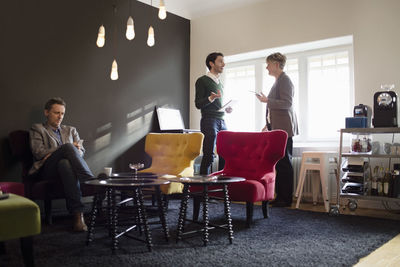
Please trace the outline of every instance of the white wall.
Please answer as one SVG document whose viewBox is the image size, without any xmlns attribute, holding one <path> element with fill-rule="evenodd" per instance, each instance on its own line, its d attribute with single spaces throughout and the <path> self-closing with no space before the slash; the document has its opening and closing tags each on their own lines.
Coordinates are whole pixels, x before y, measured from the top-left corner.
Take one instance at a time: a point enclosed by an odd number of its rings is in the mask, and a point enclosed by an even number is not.
<svg viewBox="0 0 400 267">
<path fill-rule="evenodd" d="M 200 113 L 194 106 L 195 89 L 194 85 L 197 78 L 205 73 L 205 59 L 208 53 L 215 51 L 220 51 L 226 55 L 230 55 L 293 44 L 347 35 L 354 35 L 354 69 L 355 103 L 362 103 L 372 106 L 374 92 L 378 90 L 382 83 L 392 83 L 396 85 L 395 91 L 400 95 L 400 0 L 267 0 L 263 2 L 235 10 L 191 20 L 191 55 L 190 88 L 190 128 L 199 129 Z"/>
</svg>

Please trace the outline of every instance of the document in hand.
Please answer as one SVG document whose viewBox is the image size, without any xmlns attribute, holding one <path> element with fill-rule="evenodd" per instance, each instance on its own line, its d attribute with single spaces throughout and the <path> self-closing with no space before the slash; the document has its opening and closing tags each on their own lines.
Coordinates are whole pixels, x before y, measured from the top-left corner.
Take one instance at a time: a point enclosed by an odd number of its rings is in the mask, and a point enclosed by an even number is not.
<svg viewBox="0 0 400 267">
<path fill-rule="evenodd" d="M 232 107 L 237 104 L 238 100 L 231 99 L 233 100 L 230 100 L 223 105 L 218 111 L 226 111 L 224 110 L 228 107 Z"/>
</svg>

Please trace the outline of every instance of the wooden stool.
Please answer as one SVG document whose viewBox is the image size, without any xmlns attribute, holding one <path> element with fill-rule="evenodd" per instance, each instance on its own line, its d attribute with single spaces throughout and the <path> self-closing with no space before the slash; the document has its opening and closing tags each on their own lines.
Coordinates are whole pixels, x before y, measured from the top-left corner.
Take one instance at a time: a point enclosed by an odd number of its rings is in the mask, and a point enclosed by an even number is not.
<svg viewBox="0 0 400 267">
<path fill-rule="evenodd" d="M 328 183 L 329 171 L 333 168 L 337 169 L 337 152 L 331 151 L 305 151 L 302 155 L 302 159 L 300 171 L 300 175 L 298 184 L 295 195 L 297 198 L 296 209 L 298 209 L 299 205 L 302 195 L 305 178 L 306 178 L 307 170 L 319 170 L 320 182 L 316 183 L 313 179 L 312 181 L 313 203 L 316 204 L 320 185 L 322 186 L 322 192 L 325 209 L 329 213 Z M 330 163 L 330 159 L 334 159 L 334 164 Z"/>
</svg>

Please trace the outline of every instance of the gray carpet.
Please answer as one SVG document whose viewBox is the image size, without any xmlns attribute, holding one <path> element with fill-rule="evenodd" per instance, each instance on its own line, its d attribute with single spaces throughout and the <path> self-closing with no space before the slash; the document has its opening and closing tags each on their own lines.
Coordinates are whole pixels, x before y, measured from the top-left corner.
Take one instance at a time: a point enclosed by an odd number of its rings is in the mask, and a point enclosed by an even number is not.
<svg viewBox="0 0 400 267">
<path fill-rule="evenodd" d="M 195 236 L 175 244 L 176 228 L 180 201 L 172 200 L 168 212 L 168 220 L 171 237 L 169 244 L 164 239 L 160 226 L 152 225 L 153 252 L 148 252 L 145 244 L 125 237 L 120 238 L 119 249 L 116 255 L 111 255 L 110 242 L 104 230 L 98 229 L 95 240 L 88 248 L 85 244 L 86 235 L 69 232 L 69 218 L 62 216 L 57 217 L 54 226 L 44 226 L 42 234 L 35 238 L 35 258 L 37 266 L 223 266 L 352 266 L 361 258 L 365 256 L 397 235 L 400 231 L 399 221 L 341 215 L 337 217 L 331 217 L 327 214 L 281 208 L 271 208 L 270 219 L 262 219 L 261 206 L 255 206 L 254 217 L 254 225 L 249 229 L 245 227 L 245 205 L 233 204 L 232 209 L 234 229 L 234 242 L 230 246 L 227 233 L 222 230 L 212 230 L 209 237 L 210 241 L 208 246 L 204 247 L 200 236 Z M 0 257 L 0 266 L 22 266 L 18 241 L 6 242 L 8 254 Z M 213 221 L 223 221 L 223 203 L 210 204 L 210 216 Z M 190 209 L 187 214 L 192 214 Z"/>
</svg>

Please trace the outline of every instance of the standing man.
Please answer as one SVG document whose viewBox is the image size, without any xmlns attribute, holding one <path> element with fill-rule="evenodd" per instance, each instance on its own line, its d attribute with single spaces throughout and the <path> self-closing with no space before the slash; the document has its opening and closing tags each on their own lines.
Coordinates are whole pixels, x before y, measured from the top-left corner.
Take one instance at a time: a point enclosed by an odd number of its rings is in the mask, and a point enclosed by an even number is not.
<svg viewBox="0 0 400 267">
<path fill-rule="evenodd" d="M 292 156 L 293 144 L 292 137 L 298 134 L 298 125 L 296 115 L 293 107 L 294 87 L 288 75 L 283 71 L 286 61 L 286 57 L 280 53 L 275 53 L 268 56 L 266 60 L 268 73 L 276 79 L 267 97 L 262 92 L 256 97 L 262 102 L 267 103 L 266 126 L 261 130 L 264 131 L 279 129 L 286 131 L 288 134 L 288 138 L 286 147 L 285 156 L 276 164 L 276 198 L 271 204 L 274 206 L 284 207 L 291 206 L 293 190 L 293 169 L 291 161 Z"/>
<path fill-rule="evenodd" d="M 35 124 L 30 128 L 30 145 L 34 159 L 35 160 L 29 174 L 37 173 L 39 179 L 47 180 L 56 179 L 60 179 L 64 188 L 67 208 L 70 213 L 74 215 L 73 226 L 73 230 L 78 232 L 87 231 L 87 227 L 84 221 L 83 214 L 84 205 L 81 198 L 80 182 L 93 177 L 93 175 L 85 161 L 82 157 L 85 151 L 80 141 L 80 137 L 75 127 L 61 125 L 65 113 L 66 103 L 60 98 L 51 98 L 45 105 L 44 114 L 47 119 L 45 123 Z"/>
<path fill-rule="evenodd" d="M 200 123 L 201 131 L 204 135 L 203 148 L 203 155 L 200 168 L 200 174 L 205 175 L 210 173 L 214 155 L 214 149 L 217 135 L 219 131 L 226 130 L 225 122 L 223 118 L 225 112 L 230 113 L 232 112 L 232 108 L 228 107 L 223 111 L 219 111 L 222 107 L 223 86 L 219 79 L 219 77 L 222 72 L 225 65 L 223 53 L 213 52 L 207 56 L 205 63 L 209 71 L 206 75 L 204 75 L 197 79 L 195 86 L 196 89 L 195 102 L 196 107 L 201 110 L 201 115 L 202 115 Z M 224 160 L 219 156 L 219 169 L 224 168 Z"/>
</svg>

